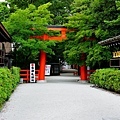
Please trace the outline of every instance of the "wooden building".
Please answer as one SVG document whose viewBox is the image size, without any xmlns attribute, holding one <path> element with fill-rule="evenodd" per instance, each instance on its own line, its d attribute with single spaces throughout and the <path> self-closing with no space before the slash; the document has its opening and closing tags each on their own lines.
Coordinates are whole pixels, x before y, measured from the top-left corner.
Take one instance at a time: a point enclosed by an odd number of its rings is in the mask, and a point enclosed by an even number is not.
<svg viewBox="0 0 120 120">
<path fill-rule="evenodd" d="M 97 43 L 104 46 L 109 46 L 110 47 L 110 51 L 111 51 L 113 55 L 111 59 L 110 60 L 110 67 L 115 67 L 120 68 L 120 35 L 114 37 L 101 41 Z"/>
<path fill-rule="evenodd" d="M 11 55 L 10 54 L 12 49 L 11 46 L 11 42 L 12 38 L 11 37 L 1 22 L 0 25 L 0 67 L 5 67 L 6 66 L 10 68 L 11 66 Z"/>
</svg>

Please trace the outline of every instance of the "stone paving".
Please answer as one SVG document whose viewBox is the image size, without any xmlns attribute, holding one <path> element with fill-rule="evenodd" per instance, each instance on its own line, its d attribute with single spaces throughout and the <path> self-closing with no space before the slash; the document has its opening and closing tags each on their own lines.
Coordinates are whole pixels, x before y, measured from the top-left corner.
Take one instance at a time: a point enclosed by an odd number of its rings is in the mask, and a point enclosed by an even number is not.
<svg viewBox="0 0 120 120">
<path fill-rule="evenodd" d="M 55 76 L 47 76 L 46 78 L 46 82 L 44 83 L 34 83 L 20 84 L 12 95 L 8 102 L 7 101 L 5 105 L 0 113 L 0 120 L 120 120 L 120 95 L 116 94 L 100 89 L 93 87 L 91 87 L 92 85 L 88 83 L 76 82 L 79 78 L 78 76 L 74 76 L 65 74 L 67 75 Z"/>
</svg>

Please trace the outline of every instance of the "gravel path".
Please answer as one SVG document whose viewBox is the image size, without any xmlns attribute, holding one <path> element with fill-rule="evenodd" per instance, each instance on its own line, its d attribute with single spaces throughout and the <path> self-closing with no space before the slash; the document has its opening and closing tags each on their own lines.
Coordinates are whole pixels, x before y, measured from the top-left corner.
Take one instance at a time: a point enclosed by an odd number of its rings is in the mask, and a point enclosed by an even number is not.
<svg viewBox="0 0 120 120">
<path fill-rule="evenodd" d="M 70 76 L 72 77 L 66 76 L 49 76 L 51 77 L 46 77 L 47 82 L 45 83 L 34 83 L 20 84 L 15 91 L 0 113 L 0 120 L 120 120 L 120 95 L 114 94 L 101 89 L 98 89 L 93 87 L 89 84 L 78 82 L 75 81 L 80 78 L 76 77 Z"/>
</svg>

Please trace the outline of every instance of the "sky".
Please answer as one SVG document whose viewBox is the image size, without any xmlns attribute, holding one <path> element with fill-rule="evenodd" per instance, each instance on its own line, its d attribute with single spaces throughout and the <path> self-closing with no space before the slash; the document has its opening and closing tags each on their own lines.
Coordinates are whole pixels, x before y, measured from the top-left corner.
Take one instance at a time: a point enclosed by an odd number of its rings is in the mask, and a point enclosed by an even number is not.
<svg viewBox="0 0 120 120">
<path fill-rule="evenodd" d="M 4 2 L 6 0 L 0 0 L 0 2 Z"/>
</svg>

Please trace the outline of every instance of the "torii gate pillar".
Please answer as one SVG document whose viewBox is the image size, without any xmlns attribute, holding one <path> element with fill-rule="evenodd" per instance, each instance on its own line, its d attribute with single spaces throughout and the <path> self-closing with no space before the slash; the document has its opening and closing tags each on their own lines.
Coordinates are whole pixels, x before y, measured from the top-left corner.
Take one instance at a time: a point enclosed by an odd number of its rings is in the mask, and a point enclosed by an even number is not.
<svg viewBox="0 0 120 120">
<path fill-rule="evenodd" d="M 43 81 L 44 83 L 45 79 L 45 72 L 46 58 L 46 53 L 42 50 L 41 49 L 40 53 L 39 66 L 40 64 L 39 69 L 39 81 Z M 41 37 L 43 37 L 43 40 L 47 40 L 48 39 L 48 35 L 45 34 Z"/>
<path fill-rule="evenodd" d="M 46 53 L 45 52 L 41 50 L 40 52 L 40 56 L 39 65 L 40 65 L 39 70 L 39 79 L 40 81 L 45 80 L 45 72 L 46 58 Z"/>
<path fill-rule="evenodd" d="M 66 39 L 66 36 L 67 28 L 63 26 L 48 26 L 48 30 L 57 30 L 61 32 L 61 36 L 50 36 L 46 34 L 45 34 L 41 36 L 33 36 L 30 38 L 35 38 L 45 40 L 43 41 L 50 40 L 61 41 Z M 46 58 L 46 53 L 42 50 L 40 51 L 40 55 L 39 66 L 40 64 L 39 71 L 39 81 L 43 81 L 44 83 L 45 79 L 45 72 Z"/>
<path fill-rule="evenodd" d="M 85 65 L 80 66 L 79 70 L 80 68 L 80 80 L 85 81 L 87 80 L 87 68 L 85 63 L 83 64 Z M 87 54 L 82 53 L 81 60 L 84 60 L 85 62 L 86 55 Z"/>
<path fill-rule="evenodd" d="M 86 81 L 87 79 L 87 69 L 86 65 L 82 65 L 84 66 L 80 66 L 80 78 L 82 81 Z"/>
</svg>

